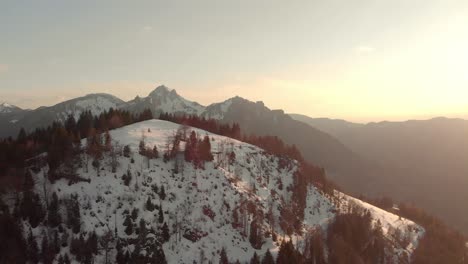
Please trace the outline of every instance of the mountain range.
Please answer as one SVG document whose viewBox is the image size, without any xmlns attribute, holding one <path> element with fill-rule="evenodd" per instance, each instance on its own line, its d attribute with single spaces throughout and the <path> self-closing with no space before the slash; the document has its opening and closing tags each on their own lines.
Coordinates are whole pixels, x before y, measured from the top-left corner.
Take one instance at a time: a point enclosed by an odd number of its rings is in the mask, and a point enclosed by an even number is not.
<svg viewBox="0 0 468 264">
<path fill-rule="evenodd" d="M 70 114 L 77 118 L 82 111 L 89 109 L 96 115 L 112 107 L 123 109 L 137 113 L 149 108 L 156 117 L 163 112 L 179 114 L 191 114 L 205 117 L 228 123 L 235 122 L 241 126 L 244 133 L 248 134 L 277 136 L 283 139 L 286 143 L 296 145 L 307 160 L 312 160 L 316 164 L 325 168 L 333 178 L 344 185 L 356 185 L 351 190 L 359 192 L 363 184 L 371 187 L 372 183 L 371 171 L 377 170 L 375 165 L 360 157 L 340 142 L 328 134 L 306 124 L 295 120 L 280 110 L 270 110 L 261 102 L 254 102 L 238 97 L 231 98 L 226 101 L 205 106 L 188 100 L 179 95 L 176 91 L 160 85 L 146 97 L 137 97 L 129 102 L 125 102 L 111 95 L 105 94 L 93 94 L 67 101 L 48 107 L 41 107 L 35 110 L 15 112 L 0 114 L 0 137 L 16 136 L 21 128 L 30 131 L 50 124 L 54 121 L 62 121 Z"/>
<path fill-rule="evenodd" d="M 238 97 L 231 98 L 226 101 L 205 106 L 182 97 L 176 91 L 160 85 L 146 97 L 139 97 L 127 102 L 108 94 L 93 94 L 67 101 L 48 107 L 43 107 L 33 110 L 24 110 L 8 105 L 7 111 L 0 111 L 0 137 L 17 136 L 21 127 L 30 130 L 48 125 L 54 121 L 63 121 L 68 115 L 79 116 L 82 111 L 89 110 L 96 115 L 111 108 L 125 109 L 135 113 L 150 109 L 156 117 L 161 112 L 180 114 L 190 114 L 213 119 L 226 123 L 238 122 L 245 134 L 266 135 L 277 136 L 287 143 L 296 145 L 306 160 L 325 168 L 328 176 L 350 193 L 374 196 L 384 194 L 394 198 L 419 204 L 460 229 L 468 232 L 468 210 L 461 210 L 466 200 L 466 165 L 466 151 L 462 154 L 463 144 L 457 145 L 464 130 L 456 128 L 467 122 L 462 120 L 455 121 L 442 119 L 394 124 L 389 122 L 364 125 L 347 122 L 343 120 L 313 119 L 296 115 L 289 115 L 280 110 L 272 110 L 265 106 L 263 102 L 254 102 Z M 454 125 L 452 131 L 460 131 L 457 138 L 447 133 L 442 141 L 439 136 L 442 128 L 449 123 Z M 439 130 L 425 123 L 438 124 Z M 399 129 L 407 126 L 415 130 Z M 455 169 L 457 173 L 444 173 Z M 432 151 L 435 143 L 438 151 Z M 459 153 L 450 152 L 455 148 Z"/>
<path fill-rule="evenodd" d="M 384 122 L 361 124 L 324 118 L 311 118 L 303 115 L 291 114 L 293 118 L 308 124 L 322 131 L 331 135 L 359 155 L 377 164 L 382 168 L 381 173 L 374 174 L 374 180 L 375 184 L 372 189 L 363 190 L 364 193 L 375 192 L 417 204 L 468 234 L 468 208 L 466 204 L 468 197 L 468 121 L 461 119 L 453 119 L 440 117 L 427 120 L 411 120 L 403 122 Z"/>
</svg>

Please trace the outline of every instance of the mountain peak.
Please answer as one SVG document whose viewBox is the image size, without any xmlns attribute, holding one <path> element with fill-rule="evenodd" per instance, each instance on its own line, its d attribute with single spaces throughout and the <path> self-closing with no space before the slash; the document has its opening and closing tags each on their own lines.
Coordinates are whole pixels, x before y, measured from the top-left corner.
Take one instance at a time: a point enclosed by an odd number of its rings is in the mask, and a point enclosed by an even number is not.
<svg viewBox="0 0 468 264">
<path fill-rule="evenodd" d="M 159 85 L 161 86 L 156 87 L 156 89 L 152 91 L 149 95 L 150 96 L 167 96 L 169 94 L 177 94 L 175 90 L 171 89 L 164 85 Z"/>
<path fill-rule="evenodd" d="M 12 105 L 6 102 L 1 102 L 0 105 L 0 113 L 12 113 L 10 112 L 21 110 L 19 107 Z"/>
</svg>

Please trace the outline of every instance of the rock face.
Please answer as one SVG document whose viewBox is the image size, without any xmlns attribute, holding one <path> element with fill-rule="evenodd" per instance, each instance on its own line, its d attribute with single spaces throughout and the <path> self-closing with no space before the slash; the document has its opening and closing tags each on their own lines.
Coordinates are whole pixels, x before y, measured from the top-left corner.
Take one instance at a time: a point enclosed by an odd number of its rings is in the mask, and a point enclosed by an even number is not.
<svg viewBox="0 0 468 264">
<path fill-rule="evenodd" d="M 42 193 L 45 185 L 50 193 L 56 193 L 61 204 L 60 211 L 66 220 L 67 204 L 70 200 L 79 205 L 80 233 L 96 232 L 99 237 L 110 232 L 124 242 L 126 250 L 133 251 L 137 249 L 143 254 L 160 254 L 160 252 L 149 253 L 152 248 L 162 249 L 168 263 L 190 263 L 194 260 L 206 262 L 218 263 L 220 250 L 224 248 L 231 261 L 239 260 L 243 263 L 248 262 L 255 252 L 261 256 L 269 249 L 276 256 L 279 245 L 272 240 L 273 233 L 279 242 L 288 237 L 283 230 L 284 214 L 280 211 L 291 206 L 294 195 L 292 187 L 300 164 L 296 161 L 271 155 L 255 146 L 194 128 L 188 128 L 188 132 L 194 130 L 199 137 L 209 136 L 213 160 L 196 167 L 184 159 L 185 139 L 180 142 L 180 154 L 171 160 L 161 158 L 149 158 L 140 154 L 141 139 L 147 148 L 152 149 L 156 146 L 161 157 L 178 131 L 180 125 L 160 120 L 149 120 L 110 131 L 113 146 L 117 154 L 105 151 L 97 167 L 88 154 L 82 154 L 77 161 L 76 174 L 85 181 L 73 183 L 63 178 L 51 184 L 46 179 L 48 167 L 37 168 L 34 174 L 36 193 Z M 304 235 L 294 236 L 293 240 L 299 250 L 305 250 L 307 233 L 311 230 L 326 229 L 336 216 L 351 204 L 368 211 L 374 224 L 379 223 L 386 240 L 395 245 L 387 253 L 389 258 L 396 260 L 412 253 L 424 231 L 421 227 L 410 221 L 379 209 L 349 196 L 336 192 L 332 195 L 327 195 L 314 185 L 308 185 L 303 219 L 300 225 Z M 404 246 L 395 243 L 392 231 L 397 229 L 409 240 Z M 48 227 L 42 225 L 31 230 L 39 241 L 47 233 Z M 104 263 L 104 252 L 95 257 L 97 263 Z M 79 236 L 72 234 L 72 230 L 65 228 L 63 232 L 70 238 Z M 113 261 L 117 252 L 111 249 L 109 256 Z M 61 253 L 69 252 L 69 247 L 61 247 Z M 130 151 L 119 151 L 126 145 Z M 259 236 L 252 238 L 252 232 Z M 85 139 L 81 145 L 86 145 Z"/>
<path fill-rule="evenodd" d="M 123 108 L 131 111 L 136 113 L 141 112 L 146 109 L 150 109 L 155 116 L 163 112 L 172 113 L 194 115 L 199 115 L 203 112 L 205 108 L 198 103 L 189 101 L 178 95 L 175 90 L 171 90 L 163 85 L 159 86 L 146 97 L 144 98 L 136 98 L 126 104 Z"/>
</svg>

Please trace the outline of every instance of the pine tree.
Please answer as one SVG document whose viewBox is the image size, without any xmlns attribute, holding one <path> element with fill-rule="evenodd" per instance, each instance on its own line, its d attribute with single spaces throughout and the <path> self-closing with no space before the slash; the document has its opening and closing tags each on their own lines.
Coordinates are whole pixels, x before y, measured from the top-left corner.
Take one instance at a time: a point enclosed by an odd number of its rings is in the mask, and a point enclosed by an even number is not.
<svg viewBox="0 0 468 264">
<path fill-rule="evenodd" d="M 124 157 L 125 157 L 129 158 L 131 154 L 131 150 L 129 145 L 125 145 L 127 146 L 124 146 L 123 153 Z"/>
<path fill-rule="evenodd" d="M 81 223 L 80 206 L 76 196 L 73 196 L 72 198 L 68 200 L 66 204 L 67 206 L 67 224 L 69 228 L 71 228 L 74 234 L 78 234 L 80 231 L 81 227 Z"/>
<path fill-rule="evenodd" d="M 107 150 L 107 151 L 111 149 L 112 145 L 112 139 L 110 134 L 108 130 L 107 129 L 104 136 L 105 138 L 105 150 Z"/>
<path fill-rule="evenodd" d="M 168 242 L 170 238 L 169 229 L 167 223 L 165 222 L 162 227 L 162 231 L 161 229 L 162 234 L 160 235 L 162 235 L 163 243 Z"/>
<path fill-rule="evenodd" d="M 159 158 L 159 154 L 157 146 L 156 145 L 153 147 L 152 154 L 152 158 L 157 159 Z"/>
<path fill-rule="evenodd" d="M 250 229 L 249 242 L 251 243 L 252 247 L 256 249 L 260 249 L 263 243 L 263 240 L 260 228 L 259 227 L 256 219 L 251 222 Z"/>
<path fill-rule="evenodd" d="M 133 221 L 134 223 L 138 217 L 138 211 L 140 211 L 136 208 L 135 208 L 132 210 L 131 217 Z"/>
<path fill-rule="evenodd" d="M 34 186 L 35 183 L 31 173 L 29 170 L 26 170 L 25 174 L 24 175 L 23 190 L 26 191 L 31 191 Z"/>
<path fill-rule="evenodd" d="M 38 195 L 31 191 L 25 191 L 23 194 L 23 198 L 21 202 L 20 207 L 19 213 L 23 218 L 25 220 L 29 220 L 30 223 L 33 228 L 37 227 L 42 220 L 45 214 L 41 204 L 40 199 Z"/>
<path fill-rule="evenodd" d="M 94 231 L 88 235 L 88 238 L 86 242 L 86 245 L 90 253 L 95 254 L 99 253 L 98 252 L 98 239 L 97 235 L 95 231 Z"/>
<path fill-rule="evenodd" d="M 65 122 L 65 127 L 68 132 L 72 132 L 76 131 L 77 127 L 77 124 L 75 119 L 73 115 L 71 114 L 69 114 L 66 121 Z"/>
<path fill-rule="evenodd" d="M 160 224 L 161 222 L 161 225 L 164 221 L 164 215 L 162 207 L 162 205 L 160 205 L 159 208 L 159 213 L 158 220 Z"/>
<path fill-rule="evenodd" d="M 51 251 L 49 247 L 49 243 L 47 235 L 46 234 L 43 238 L 41 246 L 41 259 L 44 264 L 51 264 L 52 262 Z"/>
<path fill-rule="evenodd" d="M 116 248 L 117 252 L 116 257 L 116 263 L 119 264 L 125 264 L 128 262 L 125 259 L 125 254 L 124 254 L 122 245 L 119 239 L 117 242 Z"/>
<path fill-rule="evenodd" d="M 37 243 L 36 238 L 35 238 L 31 229 L 30 227 L 30 229 L 27 241 L 27 252 L 26 252 L 28 260 L 32 262 L 33 263 L 38 263 L 39 260 L 38 253 L 39 252 Z"/>
<path fill-rule="evenodd" d="M 139 238 L 142 243 L 144 243 L 144 241 L 146 237 L 148 232 L 146 227 L 146 223 L 144 219 L 142 218 L 141 217 L 139 224 Z"/>
<path fill-rule="evenodd" d="M 23 237 L 22 223 L 16 219 L 12 218 L 8 213 L 0 213 L 0 239 L 1 237 L 0 246 L 0 263 L 26 263 L 26 258 L 27 244 Z"/>
<path fill-rule="evenodd" d="M 161 186 L 159 194 L 159 196 L 161 200 L 165 200 L 166 199 L 166 195 L 164 186 L 165 185 Z"/>
<path fill-rule="evenodd" d="M 60 244 L 59 240 L 58 233 L 59 232 L 55 231 L 53 233 L 53 243 L 52 248 L 54 256 L 55 255 L 59 253 L 60 253 Z"/>
<path fill-rule="evenodd" d="M 129 237 L 132 233 L 133 235 L 133 224 L 131 219 L 129 215 L 127 215 L 125 220 L 123 224 L 123 225 L 127 227 L 124 230 L 125 232 Z"/>
<path fill-rule="evenodd" d="M 219 264 L 229 264 L 229 262 L 225 248 L 223 247 L 220 254 L 220 259 Z"/>
<path fill-rule="evenodd" d="M 279 264 L 299 263 L 300 259 L 300 257 L 294 247 L 294 246 L 291 241 L 287 241 L 282 243 L 279 250 L 276 263 Z"/>
<path fill-rule="evenodd" d="M 200 158 L 204 161 L 211 161 L 213 160 L 213 156 L 211 152 L 211 145 L 210 140 L 208 135 L 206 135 L 203 140 L 199 146 Z"/>
<path fill-rule="evenodd" d="M 60 255 L 58 259 L 58 264 L 64 264 L 64 260 L 62 255 Z"/>
<path fill-rule="evenodd" d="M 145 209 L 151 212 L 154 210 L 154 206 L 151 200 L 151 198 L 152 197 L 148 196 L 145 207 L 147 208 Z"/>
<path fill-rule="evenodd" d="M 67 253 L 65 253 L 64 258 L 64 264 L 70 264 L 71 262 Z"/>
<path fill-rule="evenodd" d="M 275 264 L 275 261 L 270 251 L 271 250 L 267 250 L 264 257 L 263 258 L 262 262 L 260 263 L 263 264 Z"/>
<path fill-rule="evenodd" d="M 260 261 L 258 256 L 256 252 L 254 252 L 254 254 L 250 261 L 250 264 L 260 264 Z"/>
<path fill-rule="evenodd" d="M 147 155 L 146 154 L 146 147 L 145 142 L 143 137 L 140 141 L 139 146 L 139 154 L 143 156 Z"/>
<path fill-rule="evenodd" d="M 58 198 L 56 193 L 54 192 L 52 195 L 52 199 L 50 205 L 49 204 L 48 217 L 48 222 L 50 227 L 57 227 L 61 222 L 61 217 L 58 211 L 59 207 L 59 203 Z"/>
<path fill-rule="evenodd" d="M 22 144 L 26 142 L 27 136 L 24 128 L 22 127 L 21 127 L 20 131 L 17 137 L 17 142 L 20 144 Z"/>
</svg>

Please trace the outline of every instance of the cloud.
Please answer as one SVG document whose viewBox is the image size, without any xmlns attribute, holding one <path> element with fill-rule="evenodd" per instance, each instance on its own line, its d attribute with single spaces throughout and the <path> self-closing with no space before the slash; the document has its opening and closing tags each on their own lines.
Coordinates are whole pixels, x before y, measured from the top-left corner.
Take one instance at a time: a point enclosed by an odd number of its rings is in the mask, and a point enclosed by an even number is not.
<svg viewBox="0 0 468 264">
<path fill-rule="evenodd" d="M 357 47 L 356 46 L 355 50 L 357 54 L 367 54 L 375 52 L 375 48 L 371 46 L 366 45 L 362 45 Z"/>
<path fill-rule="evenodd" d="M 9 65 L 5 64 L 0 64 L 0 73 L 4 73 L 8 71 L 9 69 Z"/>
</svg>

